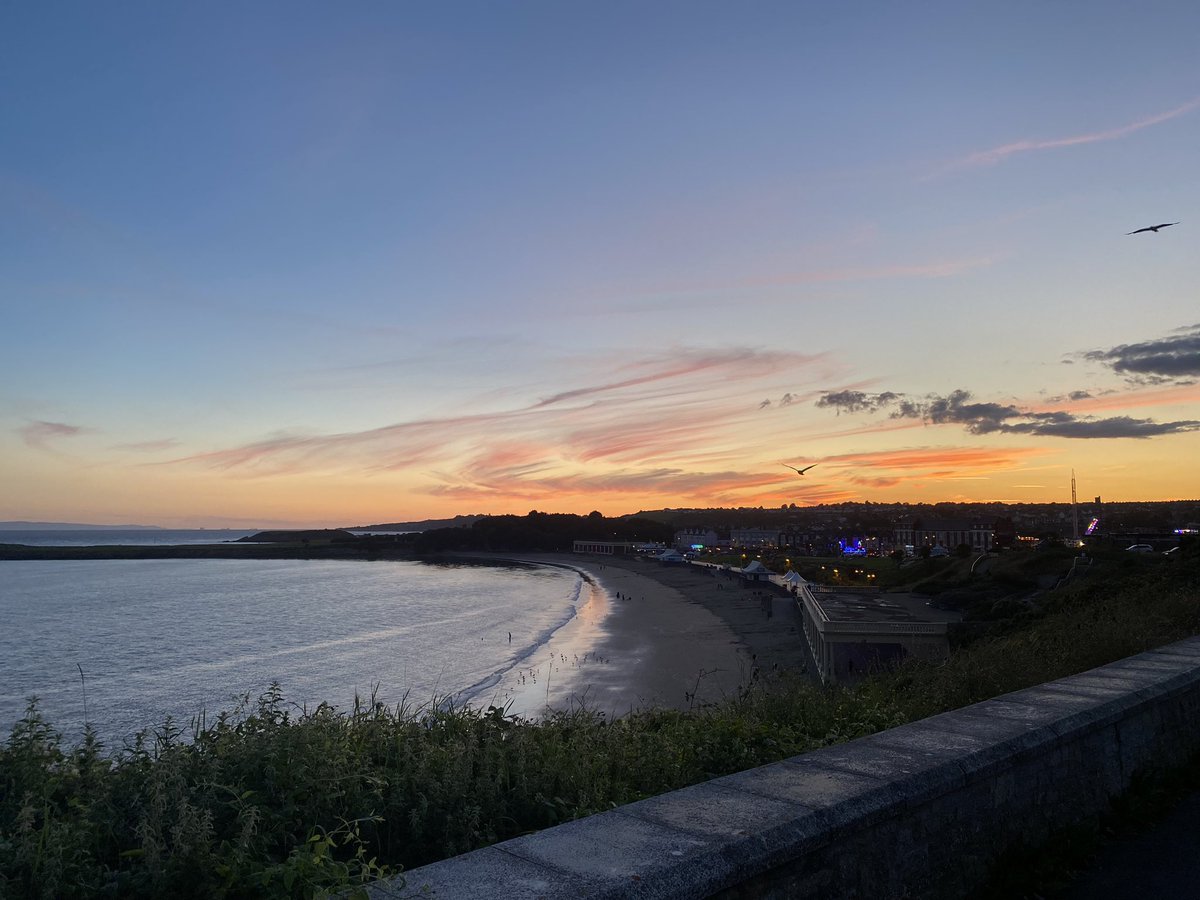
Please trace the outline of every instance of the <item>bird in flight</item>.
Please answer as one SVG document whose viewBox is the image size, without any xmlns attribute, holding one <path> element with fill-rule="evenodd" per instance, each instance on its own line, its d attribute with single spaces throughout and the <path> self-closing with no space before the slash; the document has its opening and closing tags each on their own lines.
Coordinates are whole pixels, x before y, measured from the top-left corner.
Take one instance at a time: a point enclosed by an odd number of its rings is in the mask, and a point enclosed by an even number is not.
<svg viewBox="0 0 1200 900">
<path fill-rule="evenodd" d="M 812 464 L 802 469 L 795 467 L 785 463 L 781 463 L 786 467 L 793 470 L 799 475 L 803 476 L 805 472 L 812 468 L 817 464 Z"/>
<path fill-rule="evenodd" d="M 1173 223 L 1163 223 L 1153 226 L 1145 227 L 1126 234 L 1131 235 L 1146 232 L 1152 232 L 1157 233 L 1162 228 L 1180 224 L 1180 222 Z"/>
</svg>

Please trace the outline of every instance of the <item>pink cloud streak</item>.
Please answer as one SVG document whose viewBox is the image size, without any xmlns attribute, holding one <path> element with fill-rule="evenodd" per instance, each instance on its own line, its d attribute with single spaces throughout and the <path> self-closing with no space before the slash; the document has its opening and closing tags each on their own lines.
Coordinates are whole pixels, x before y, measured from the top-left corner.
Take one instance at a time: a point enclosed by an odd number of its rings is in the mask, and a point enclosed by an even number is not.
<svg viewBox="0 0 1200 900">
<path fill-rule="evenodd" d="M 1200 96 L 1170 110 L 1118 127 L 1101 131 L 1044 140 L 1022 140 L 974 153 L 952 164 L 952 167 L 969 167 L 998 164 L 1014 154 L 1108 141 L 1120 139 L 1144 129 L 1179 117 L 1200 107 Z"/>
<path fill-rule="evenodd" d="M 569 389 L 522 407 L 477 414 L 417 419 L 362 431 L 331 434 L 281 434 L 250 443 L 208 451 L 168 461 L 166 465 L 189 464 L 256 475 L 279 475 L 319 469 L 355 469 L 375 473 L 489 454 L 494 447 L 537 443 L 544 457 L 572 467 L 598 460 L 643 464 L 669 456 L 679 457 L 698 447 L 716 431 L 731 427 L 756 411 L 745 395 L 745 384 L 776 378 L 811 367 L 814 357 L 796 352 L 766 352 L 743 348 L 719 350 L 675 349 L 619 367 L 621 377 Z"/>
</svg>

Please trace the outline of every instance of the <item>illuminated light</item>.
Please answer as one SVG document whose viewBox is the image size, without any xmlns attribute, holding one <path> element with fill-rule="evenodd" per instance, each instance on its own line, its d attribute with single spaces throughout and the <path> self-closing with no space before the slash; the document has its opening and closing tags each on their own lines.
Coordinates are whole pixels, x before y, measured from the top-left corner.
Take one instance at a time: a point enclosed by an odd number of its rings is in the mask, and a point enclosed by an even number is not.
<svg viewBox="0 0 1200 900">
<path fill-rule="evenodd" d="M 856 538 L 851 541 L 839 540 L 839 547 L 843 555 L 863 556 L 867 555 L 867 548 L 864 547 L 861 539 Z"/>
<path fill-rule="evenodd" d="M 1092 535 L 1098 527 L 1100 521 L 1099 518 L 1092 518 L 1085 530 L 1085 535 Z"/>
</svg>

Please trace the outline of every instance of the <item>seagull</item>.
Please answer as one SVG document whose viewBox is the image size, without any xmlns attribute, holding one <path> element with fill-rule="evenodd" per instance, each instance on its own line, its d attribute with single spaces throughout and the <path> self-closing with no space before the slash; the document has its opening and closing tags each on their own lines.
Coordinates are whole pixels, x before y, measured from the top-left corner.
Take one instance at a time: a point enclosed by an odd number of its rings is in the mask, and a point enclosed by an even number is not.
<svg viewBox="0 0 1200 900">
<path fill-rule="evenodd" d="M 812 464 L 802 469 L 800 469 L 785 463 L 780 463 L 793 470 L 799 475 L 803 476 L 805 472 L 814 467 L 817 464 Z"/>
<path fill-rule="evenodd" d="M 1163 223 L 1158 225 L 1145 227 L 1126 234 L 1131 235 L 1146 232 L 1153 232 L 1157 233 L 1161 228 L 1168 227 L 1179 224 L 1181 223 L 1179 222 L 1173 223 Z"/>
</svg>

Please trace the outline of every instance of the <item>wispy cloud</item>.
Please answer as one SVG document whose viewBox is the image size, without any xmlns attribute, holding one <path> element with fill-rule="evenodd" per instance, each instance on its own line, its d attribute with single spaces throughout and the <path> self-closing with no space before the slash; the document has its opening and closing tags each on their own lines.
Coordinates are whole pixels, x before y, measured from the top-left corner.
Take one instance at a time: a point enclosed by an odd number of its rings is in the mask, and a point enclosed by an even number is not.
<svg viewBox="0 0 1200 900">
<path fill-rule="evenodd" d="M 793 479 L 781 479 L 772 472 L 748 472 L 735 470 L 693 471 L 675 467 L 621 469 L 597 474 L 549 474 L 530 477 L 523 471 L 515 477 L 503 477 L 507 473 L 490 472 L 484 481 L 471 480 L 446 472 L 443 483 L 431 488 L 429 493 L 462 502 L 512 500 L 535 502 L 554 500 L 566 497 L 589 497 L 593 502 L 611 498 L 635 496 L 639 502 L 651 505 L 689 497 L 710 505 L 778 504 L 784 502 L 826 503 L 853 498 L 854 494 L 841 485 L 805 485 L 799 494 Z"/>
<path fill-rule="evenodd" d="M 924 476 L 953 475 L 1014 466 L 1047 452 L 1044 448 L 1014 447 L 920 447 L 840 454 L 822 458 L 822 465 L 835 465 L 856 471 L 864 478 L 873 477 L 873 470 L 919 472 Z"/>
<path fill-rule="evenodd" d="M 682 347 L 653 354 L 613 367 L 601 357 L 576 361 L 581 381 L 549 396 L 516 407 L 466 415 L 417 418 L 367 430 L 342 433 L 280 433 L 253 442 L 194 454 L 166 463 L 218 469 L 254 478 L 319 470 L 377 473 L 418 469 L 440 495 L 460 491 L 470 495 L 511 494 L 589 485 L 606 491 L 603 479 L 624 472 L 613 484 L 631 483 L 650 474 L 650 481 L 716 491 L 721 478 L 700 461 L 723 449 L 732 460 L 746 456 L 732 451 L 763 434 L 763 425 L 751 432 L 745 428 L 756 412 L 750 398 L 769 390 L 783 394 L 782 382 L 799 386 L 786 393 L 802 397 L 803 381 L 814 381 L 816 358 L 804 353 L 733 348 L 702 350 Z M 739 483 L 743 489 L 754 489 L 743 477 Z"/>
<path fill-rule="evenodd" d="M 997 164 L 1017 154 L 1116 140 L 1123 138 L 1142 130 L 1171 120 L 1186 114 L 1200 107 L 1200 96 L 1167 111 L 1146 117 L 1124 125 L 1104 130 L 1055 138 L 1020 140 L 974 153 L 952 163 L 949 168 L 977 167 Z"/>
<path fill-rule="evenodd" d="M 1022 468 L 1031 459 L 1049 452 L 1046 448 L 1023 447 L 920 447 L 864 452 L 854 452 L 823 457 L 821 464 L 839 471 L 839 481 L 862 488 L 887 489 L 903 485 L 910 487 L 922 483 L 988 479 L 1000 471 Z"/>
<path fill-rule="evenodd" d="M 33 448 L 43 450 L 51 449 L 49 445 L 53 441 L 64 438 L 70 438 L 86 433 L 90 430 L 85 427 L 56 422 L 40 421 L 35 421 L 17 430 L 26 445 Z"/>
<path fill-rule="evenodd" d="M 175 449 L 180 443 L 176 438 L 167 438 L 156 440 L 116 444 L 111 448 L 115 450 L 135 452 L 158 452 Z"/>
<path fill-rule="evenodd" d="M 748 348 L 727 348 L 719 350 L 701 350 L 681 349 L 624 365 L 622 369 L 631 373 L 627 377 L 614 381 L 560 392 L 538 402 L 532 408 L 537 409 L 571 400 L 615 392 L 624 389 L 702 375 L 707 372 L 727 371 L 734 366 L 738 367 L 741 378 L 752 378 L 775 373 L 806 364 L 815 359 L 813 355 L 782 351 L 765 351 Z"/>
</svg>

